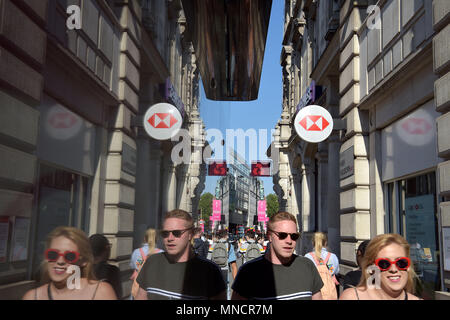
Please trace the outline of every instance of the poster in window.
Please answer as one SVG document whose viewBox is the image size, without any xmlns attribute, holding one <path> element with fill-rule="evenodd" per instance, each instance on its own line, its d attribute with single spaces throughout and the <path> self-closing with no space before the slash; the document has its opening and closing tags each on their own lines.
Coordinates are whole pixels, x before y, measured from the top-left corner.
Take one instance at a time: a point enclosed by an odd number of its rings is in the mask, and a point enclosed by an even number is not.
<svg viewBox="0 0 450 320">
<path fill-rule="evenodd" d="M 0 217 L 0 263 L 2 263 L 6 262 L 7 256 L 8 245 L 9 231 L 9 217 L 5 216 L 6 217 Z"/>
<path fill-rule="evenodd" d="M 444 262 L 444 270 L 446 271 L 450 271 L 450 227 L 444 227 L 445 228 L 442 228 L 443 235 L 442 233 L 443 242 Z"/>
<path fill-rule="evenodd" d="M 435 219 L 434 206 L 435 196 L 431 194 L 414 197 L 406 198 L 405 201 L 406 227 L 406 239 L 411 246 L 411 253 L 412 259 L 416 261 L 433 262 L 434 253 L 436 252 Z"/>
<path fill-rule="evenodd" d="M 28 238 L 30 222 L 29 218 L 16 217 L 13 230 L 12 245 L 11 258 L 11 262 L 22 261 L 27 259 L 28 249 Z"/>
</svg>

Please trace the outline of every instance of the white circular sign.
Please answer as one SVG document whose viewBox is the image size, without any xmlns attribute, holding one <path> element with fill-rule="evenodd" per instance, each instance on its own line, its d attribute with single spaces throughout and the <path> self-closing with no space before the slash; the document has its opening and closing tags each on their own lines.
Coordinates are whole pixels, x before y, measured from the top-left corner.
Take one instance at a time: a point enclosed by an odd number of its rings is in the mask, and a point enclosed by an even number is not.
<svg viewBox="0 0 450 320">
<path fill-rule="evenodd" d="M 81 118 L 77 115 L 67 109 L 62 107 L 58 105 L 53 105 L 49 110 L 46 117 L 45 127 L 47 132 L 51 138 L 58 140 L 67 140 L 72 138 L 78 134 L 81 128 L 83 123 Z"/>
<path fill-rule="evenodd" d="M 160 140 L 167 140 L 171 138 L 177 134 L 180 129 L 182 125 L 183 119 L 178 109 L 174 106 L 170 104 L 166 103 L 159 103 L 154 105 L 148 109 L 144 116 L 144 128 L 149 136 L 155 139 Z"/>
<path fill-rule="evenodd" d="M 333 119 L 331 115 L 327 110 L 320 106 L 316 105 L 311 105 L 303 108 L 298 112 L 295 118 L 294 125 L 296 131 L 300 138 L 308 142 L 313 143 L 317 143 L 326 140 L 331 133 L 333 129 Z"/>
<path fill-rule="evenodd" d="M 395 126 L 398 136 L 405 142 L 410 145 L 415 146 L 423 146 L 431 143 L 436 133 L 433 119 L 429 113 L 424 110 L 420 109 L 415 112 L 409 115 L 397 122 Z"/>
</svg>

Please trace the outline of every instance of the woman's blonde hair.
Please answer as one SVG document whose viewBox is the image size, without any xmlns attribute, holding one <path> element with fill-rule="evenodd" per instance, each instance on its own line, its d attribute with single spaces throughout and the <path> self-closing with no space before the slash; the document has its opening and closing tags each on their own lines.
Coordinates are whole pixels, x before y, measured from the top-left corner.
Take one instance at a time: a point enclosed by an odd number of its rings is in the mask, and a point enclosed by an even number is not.
<svg viewBox="0 0 450 320">
<path fill-rule="evenodd" d="M 144 239 L 147 244 L 148 244 L 149 248 L 148 252 L 149 254 L 149 256 L 153 252 L 156 247 L 156 237 L 157 233 L 155 229 L 153 228 L 148 228 L 145 233 Z"/>
<path fill-rule="evenodd" d="M 90 242 L 86 234 L 82 231 L 76 228 L 64 226 L 61 226 L 56 228 L 48 234 L 46 241 L 46 250 L 49 249 L 51 244 L 54 239 L 60 237 L 64 237 L 72 241 L 77 247 L 79 254 L 80 254 L 79 261 L 77 264 L 80 268 L 81 272 L 81 277 L 90 280 L 96 280 L 93 269 L 94 259 Z M 51 281 L 48 274 L 48 261 L 44 259 L 41 265 L 42 274 L 41 279 L 42 283 L 47 283 Z"/>
<path fill-rule="evenodd" d="M 325 233 L 321 232 L 315 232 L 312 240 L 314 248 L 314 252 L 317 259 L 320 259 L 321 256 L 321 252 L 322 248 L 326 248 L 328 241 L 327 236 Z"/>
<path fill-rule="evenodd" d="M 393 244 L 397 244 L 404 248 L 406 258 L 407 257 L 410 258 L 410 246 L 404 237 L 398 234 L 382 234 L 377 236 L 369 242 L 365 252 L 362 260 L 361 267 L 362 273 L 360 282 L 358 286 L 363 286 L 361 287 L 367 288 L 367 283 L 371 275 L 368 271 L 368 267 L 374 264 L 375 261 L 379 252 L 380 251 L 387 246 Z M 408 268 L 408 280 L 405 288 L 407 292 L 414 294 L 415 288 L 415 284 L 416 274 L 412 265 Z"/>
</svg>

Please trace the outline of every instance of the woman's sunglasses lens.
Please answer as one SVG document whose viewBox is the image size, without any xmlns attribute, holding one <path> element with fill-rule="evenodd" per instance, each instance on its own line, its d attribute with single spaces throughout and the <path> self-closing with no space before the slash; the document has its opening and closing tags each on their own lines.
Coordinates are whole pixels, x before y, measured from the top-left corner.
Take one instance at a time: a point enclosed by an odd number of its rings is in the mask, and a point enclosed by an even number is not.
<svg viewBox="0 0 450 320">
<path fill-rule="evenodd" d="M 378 263 L 378 267 L 383 270 L 385 270 L 389 269 L 391 265 L 390 261 L 386 260 L 379 260 Z"/>
<path fill-rule="evenodd" d="M 397 261 L 396 264 L 399 269 L 405 269 L 407 268 L 409 264 L 407 259 L 401 259 Z"/>
<path fill-rule="evenodd" d="M 71 252 L 64 254 L 64 256 L 65 260 L 70 263 L 73 262 L 75 262 L 77 259 L 77 255 L 75 253 Z"/>
<path fill-rule="evenodd" d="M 47 252 L 46 256 L 47 260 L 51 261 L 55 261 L 57 260 L 59 256 L 58 252 L 54 251 L 47 251 Z"/>
</svg>

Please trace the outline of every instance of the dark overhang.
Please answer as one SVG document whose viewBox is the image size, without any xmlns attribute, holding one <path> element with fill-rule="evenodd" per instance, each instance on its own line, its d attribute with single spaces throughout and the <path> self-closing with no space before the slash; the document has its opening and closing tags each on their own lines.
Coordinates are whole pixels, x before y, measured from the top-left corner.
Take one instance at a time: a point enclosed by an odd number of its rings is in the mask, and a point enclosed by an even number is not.
<svg viewBox="0 0 450 320">
<path fill-rule="evenodd" d="M 235 101 L 248 101 L 257 99 L 258 94 L 271 8 L 272 0 L 182 0 L 183 7 L 187 24 L 187 32 L 194 46 L 198 65 L 207 98 L 212 100 Z"/>
</svg>

